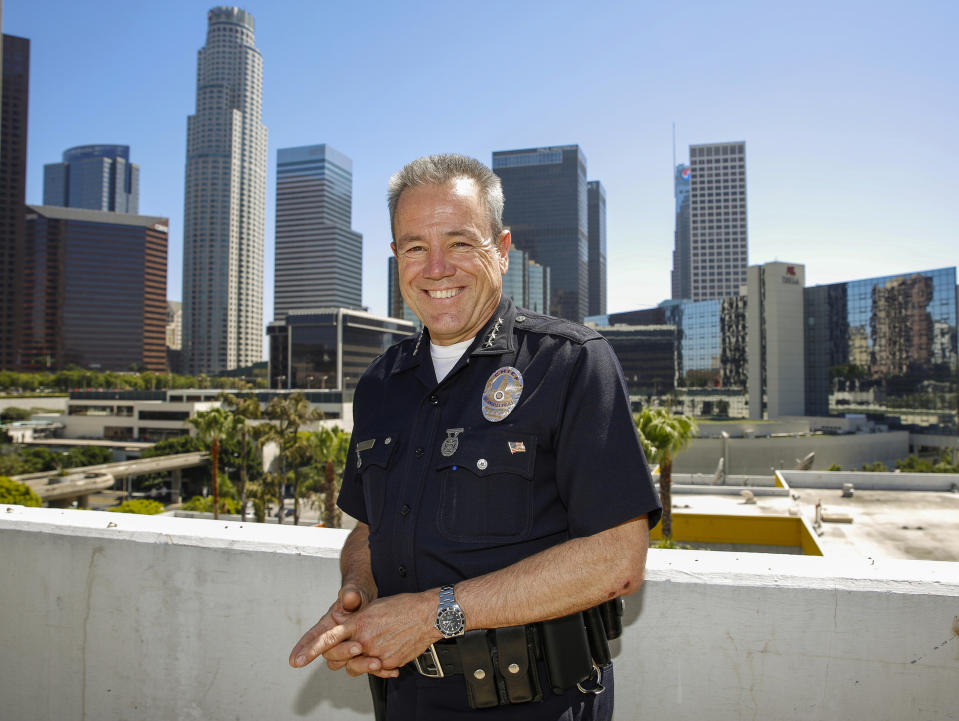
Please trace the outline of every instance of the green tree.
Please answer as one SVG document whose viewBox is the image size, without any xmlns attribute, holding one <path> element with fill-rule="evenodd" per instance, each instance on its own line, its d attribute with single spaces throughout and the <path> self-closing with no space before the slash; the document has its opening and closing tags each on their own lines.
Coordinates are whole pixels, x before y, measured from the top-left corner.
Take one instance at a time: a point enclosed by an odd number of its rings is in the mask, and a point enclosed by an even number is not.
<svg viewBox="0 0 959 721">
<path fill-rule="evenodd" d="M 671 487 L 671 475 L 673 462 L 676 455 L 686 448 L 698 431 L 698 427 L 693 419 L 685 415 L 674 415 L 670 410 L 662 408 L 652 409 L 646 408 L 636 417 L 636 423 L 646 456 L 653 463 L 659 465 L 660 477 L 660 494 L 663 507 L 662 534 L 664 541 L 668 542 L 672 540 Z"/>
<path fill-rule="evenodd" d="M 262 417 L 261 409 L 259 401 L 255 395 L 249 394 L 241 398 L 231 394 L 221 394 L 220 399 L 231 407 L 236 420 L 240 445 L 238 463 L 240 476 L 239 481 L 240 507 L 241 520 L 246 521 L 247 486 L 249 479 L 249 470 L 251 462 L 256 462 L 257 456 L 253 450 L 257 444 L 251 444 L 252 429 L 247 420 L 258 419 Z"/>
<path fill-rule="evenodd" d="M 30 410 L 13 406 L 11 406 L 4 409 L 0 414 L 0 422 L 7 423 L 29 420 L 32 414 Z"/>
<path fill-rule="evenodd" d="M 323 503 L 322 520 L 325 527 L 340 527 L 342 515 L 335 502 L 347 457 L 350 435 L 337 427 L 330 428 L 322 427 L 318 432 L 312 435 L 311 442 L 315 445 L 314 456 L 323 470 L 318 490 L 323 494 Z"/>
<path fill-rule="evenodd" d="M 232 436 L 236 430 L 236 421 L 234 416 L 223 408 L 213 408 L 188 419 L 189 423 L 197 429 L 197 434 L 201 441 L 209 447 L 214 505 L 214 518 L 218 518 L 219 510 L 219 494 L 218 471 L 220 448 L 222 442 Z"/>
<path fill-rule="evenodd" d="M 42 502 L 39 496 L 27 485 L 23 483 L 15 481 L 6 476 L 0 476 L 0 503 L 6 504 L 36 507 L 42 506 Z"/>
<path fill-rule="evenodd" d="M 308 423 L 322 418 L 322 413 L 312 408 L 302 393 L 297 392 L 285 397 L 277 396 L 272 398 L 265 411 L 264 416 L 272 421 L 269 428 L 264 430 L 261 442 L 272 440 L 277 442 L 279 450 L 278 508 L 277 512 L 278 522 L 283 523 L 285 488 L 290 452 L 295 444 L 300 427 Z"/>
<path fill-rule="evenodd" d="M 841 465 L 834 463 L 827 468 L 827 471 L 836 472 L 842 471 Z"/>
<path fill-rule="evenodd" d="M 164 511 L 164 507 L 162 503 L 149 499 L 131 499 L 106 510 L 113 512 L 130 513 L 144 515 L 155 515 Z"/>
</svg>

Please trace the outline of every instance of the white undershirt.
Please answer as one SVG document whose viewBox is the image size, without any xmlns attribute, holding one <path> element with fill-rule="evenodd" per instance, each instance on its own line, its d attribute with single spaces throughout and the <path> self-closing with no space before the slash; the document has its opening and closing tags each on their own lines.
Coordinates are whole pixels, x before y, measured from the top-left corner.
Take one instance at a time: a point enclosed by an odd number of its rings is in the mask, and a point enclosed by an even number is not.
<svg viewBox="0 0 959 721">
<path fill-rule="evenodd" d="M 437 379 L 437 383 L 441 382 L 449 373 L 472 342 L 473 337 L 464 341 L 450 345 L 442 346 L 430 342 L 430 351 L 435 373 Z"/>
</svg>

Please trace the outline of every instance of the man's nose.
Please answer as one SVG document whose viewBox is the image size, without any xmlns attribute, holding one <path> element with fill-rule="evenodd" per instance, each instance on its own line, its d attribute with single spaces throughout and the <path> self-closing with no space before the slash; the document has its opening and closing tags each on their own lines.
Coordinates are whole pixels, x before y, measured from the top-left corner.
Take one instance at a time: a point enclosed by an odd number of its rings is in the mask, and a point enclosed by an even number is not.
<svg viewBox="0 0 959 721">
<path fill-rule="evenodd" d="M 425 270 L 425 276 L 431 279 L 440 279 L 454 274 L 455 269 L 450 261 L 449 256 L 444 247 L 432 247 L 429 252 L 427 263 Z"/>
</svg>

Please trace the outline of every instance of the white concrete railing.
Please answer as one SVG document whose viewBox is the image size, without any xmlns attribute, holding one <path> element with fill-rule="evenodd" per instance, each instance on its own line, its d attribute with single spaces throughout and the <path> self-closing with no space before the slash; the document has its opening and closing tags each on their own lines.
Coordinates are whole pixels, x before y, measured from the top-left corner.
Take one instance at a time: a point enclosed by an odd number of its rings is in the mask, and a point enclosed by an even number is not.
<svg viewBox="0 0 959 721">
<path fill-rule="evenodd" d="M 0 717 L 12 719 L 337 719 L 371 718 L 366 682 L 315 664 L 304 671 L 288 668 L 286 659 L 293 642 L 328 606 L 338 587 L 337 555 L 346 531 L 0 505 L 0 606 Z M 823 558 L 712 552 L 652 550 L 644 589 L 628 601 L 625 636 L 616 644 L 616 720 L 648 719 L 909 720 L 959 719 L 959 564 L 913 561 L 840 564 Z"/>
</svg>

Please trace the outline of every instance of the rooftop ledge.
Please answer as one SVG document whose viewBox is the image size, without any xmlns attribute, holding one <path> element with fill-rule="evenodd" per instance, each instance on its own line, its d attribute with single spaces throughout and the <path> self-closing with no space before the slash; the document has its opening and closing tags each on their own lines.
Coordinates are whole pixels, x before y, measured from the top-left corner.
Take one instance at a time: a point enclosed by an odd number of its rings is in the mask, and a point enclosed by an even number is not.
<svg viewBox="0 0 959 721">
<path fill-rule="evenodd" d="M 7 620 L 0 627 L 0 691 L 5 719 L 257 719 L 264 718 L 359 719 L 372 717 L 366 682 L 319 666 L 292 670 L 285 661 L 294 642 L 326 609 L 339 588 L 338 552 L 347 532 L 342 530 L 0 505 L 0 600 Z M 627 600 L 624 637 L 616 643 L 616 721 L 656 718 L 763 719 L 959 719 L 959 563 L 896 560 L 854 561 L 818 557 L 651 549 L 642 591 Z"/>
</svg>

